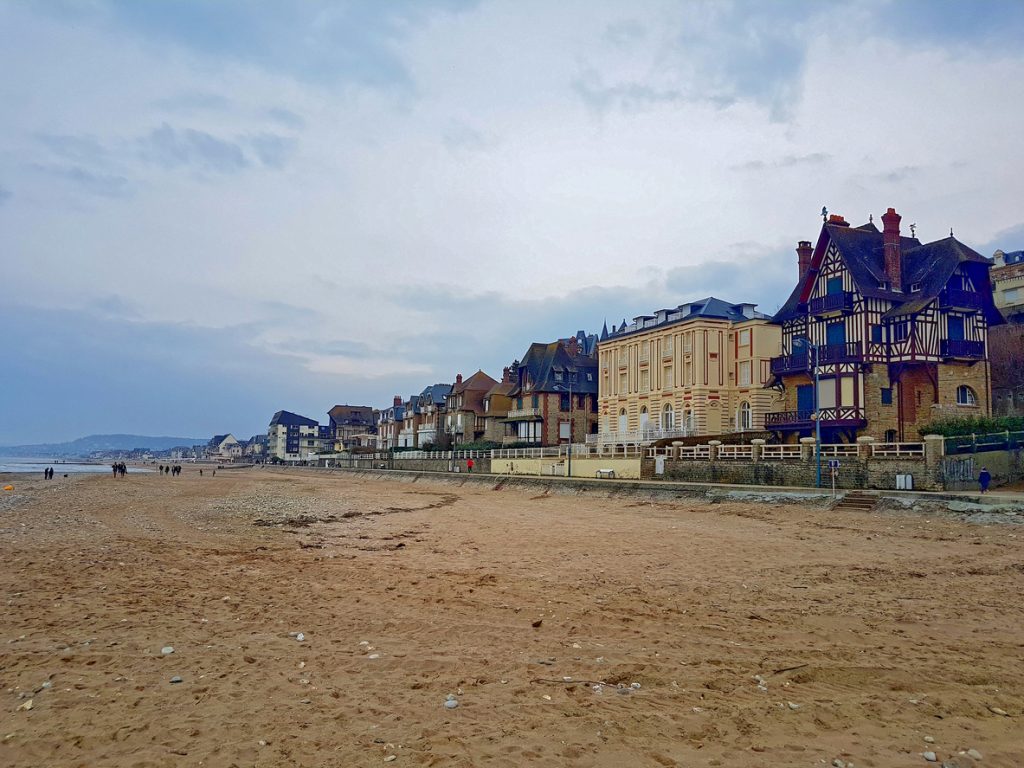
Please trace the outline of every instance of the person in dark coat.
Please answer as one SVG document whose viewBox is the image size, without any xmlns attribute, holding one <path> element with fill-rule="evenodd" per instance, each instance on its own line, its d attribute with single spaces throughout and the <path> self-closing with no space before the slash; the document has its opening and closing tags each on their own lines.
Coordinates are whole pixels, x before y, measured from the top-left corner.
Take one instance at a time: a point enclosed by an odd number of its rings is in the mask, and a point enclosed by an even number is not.
<svg viewBox="0 0 1024 768">
<path fill-rule="evenodd" d="M 982 467 L 978 480 L 981 494 L 987 493 L 991 480 L 991 475 L 986 467 Z"/>
</svg>

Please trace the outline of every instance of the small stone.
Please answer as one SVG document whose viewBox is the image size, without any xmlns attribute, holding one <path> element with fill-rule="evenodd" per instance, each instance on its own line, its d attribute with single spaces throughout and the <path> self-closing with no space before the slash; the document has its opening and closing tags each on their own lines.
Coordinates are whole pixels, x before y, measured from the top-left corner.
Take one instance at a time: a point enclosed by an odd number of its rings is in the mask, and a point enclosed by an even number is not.
<svg viewBox="0 0 1024 768">
<path fill-rule="evenodd" d="M 384 762 L 391 762 L 397 759 L 397 756 L 392 754 L 393 755 L 389 755 L 384 758 Z"/>
<path fill-rule="evenodd" d="M 834 758 L 831 764 L 834 768 L 846 768 L 846 762 L 838 758 Z"/>
<path fill-rule="evenodd" d="M 178 684 L 183 682 L 183 681 L 182 677 L 175 675 L 177 676 L 173 676 L 170 680 L 170 683 L 174 684 Z"/>
<path fill-rule="evenodd" d="M 300 700 L 300 703 L 305 704 L 310 704 L 311 702 L 311 700 L 307 698 L 305 699 Z"/>
<path fill-rule="evenodd" d="M 46 680 L 40 685 L 41 689 L 48 689 L 52 686 L 52 682 L 50 680 Z"/>
<path fill-rule="evenodd" d="M 552 699 L 553 698 L 549 695 L 546 694 L 542 696 L 543 699 L 547 701 L 551 701 Z"/>
<path fill-rule="evenodd" d="M 788 705 L 789 709 L 795 711 L 797 710 L 802 706 L 793 702 L 788 702 Z"/>
<path fill-rule="evenodd" d="M 922 755 L 926 761 L 931 762 L 937 762 L 937 757 L 935 752 L 930 751 L 926 751 Z"/>
<path fill-rule="evenodd" d="M 458 701 L 453 698 L 450 698 L 444 702 L 444 707 L 448 709 L 456 709 L 459 705 Z"/>
<path fill-rule="evenodd" d="M 305 637 L 304 633 L 300 632 L 295 635 L 295 639 L 299 642 L 303 642 L 305 639 Z"/>
<path fill-rule="evenodd" d="M 258 741 L 258 746 L 264 747 L 262 746 L 267 746 L 267 742 L 266 741 L 261 739 L 261 740 Z"/>
<path fill-rule="evenodd" d="M 989 709 L 992 713 L 1001 716 L 1008 716 L 1008 713 L 1002 709 L 994 706 L 990 706 Z"/>
<path fill-rule="evenodd" d="M 33 699 L 29 699 L 18 706 L 16 711 L 28 711 L 33 709 Z"/>
<path fill-rule="evenodd" d="M 567 682 L 565 683 L 572 682 L 573 678 L 570 676 L 563 676 L 563 682 Z"/>
<path fill-rule="evenodd" d="M 582 647 L 579 643 L 575 642 L 572 644 L 572 648 L 577 649 L 581 649 Z"/>
<path fill-rule="evenodd" d="M 370 659 L 377 659 L 381 658 L 379 653 L 374 653 L 369 655 L 367 658 Z"/>
<path fill-rule="evenodd" d="M 171 646 L 164 646 L 161 650 L 161 654 L 166 656 L 174 653 L 175 649 Z"/>
<path fill-rule="evenodd" d="M 448 694 L 446 697 L 446 701 L 451 701 L 456 700 L 456 696 L 453 694 Z"/>
<path fill-rule="evenodd" d="M 923 738 L 924 742 L 931 744 L 935 742 L 934 738 L 930 736 L 924 736 Z"/>
<path fill-rule="evenodd" d="M 970 757 L 975 760 L 982 760 L 983 756 L 979 751 L 973 748 L 968 749 L 966 754 Z"/>
<path fill-rule="evenodd" d="M 638 682 L 635 682 L 631 683 L 630 688 L 634 690 L 638 690 L 641 688 L 641 684 Z"/>
</svg>

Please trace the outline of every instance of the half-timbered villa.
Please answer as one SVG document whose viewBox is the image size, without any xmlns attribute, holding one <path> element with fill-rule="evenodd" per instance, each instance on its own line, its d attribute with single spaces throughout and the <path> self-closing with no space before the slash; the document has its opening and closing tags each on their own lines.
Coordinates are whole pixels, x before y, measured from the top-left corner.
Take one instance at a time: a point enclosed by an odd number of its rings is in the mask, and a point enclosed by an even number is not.
<svg viewBox="0 0 1024 768">
<path fill-rule="evenodd" d="M 990 413 L 990 386 L 987 341 L 987 328 L 1003 321 L 993 302 L 989 260 L 952 237 L 926 243 L 900 234 L 901 216 L 891 207 L 882 217 L 882 233 L 872 222 L 853 228 L 839 215 L 829 215 L 814 246 L 805 240 L 798 244 L 799 282 L 773 321 L 782 325 L 783 354 L 771 361 L 772 385 L 785 393 L 784 411 L 765 415 L 765 427 L 790 440 L 812 435 L 818 417 L 825 442 L 851 441 L 863 434 L 885 441 L 918 439 L 918 428 L 944 413 L 982 415 Z M 815 365 L 820 380 L 816 399 L 814 381 Z"/>
</svg>

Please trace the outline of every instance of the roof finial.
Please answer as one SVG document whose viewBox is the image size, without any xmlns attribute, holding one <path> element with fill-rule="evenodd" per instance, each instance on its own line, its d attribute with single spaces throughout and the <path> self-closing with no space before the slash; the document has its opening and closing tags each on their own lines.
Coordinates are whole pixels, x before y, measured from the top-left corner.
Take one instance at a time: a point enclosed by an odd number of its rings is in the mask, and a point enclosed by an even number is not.
<svg viewBox="0 0 1024 768">
<path fill-rule="evenodd" d="M 873 223 L 873 214 L 869 213 L 869 223 Z"/>
<path fill-rule="evenodd" d="M 828 212 L 827 208 L 824 205 L 821 210 L 821 214 L 823 221 L 823 222 L 827 222 L 827 218 Z"/>
<path fill-rule="evenodd" d="M 910 225 L 910 229 L 912 238 L 916 238 L 916 223 Z"/>
<path fill-rule="evenodd" d="M 949 235 L 951 238 L 954 237 L 953 229 L 951 225 L 950 231 L 950 235 Z"/>
</svg>

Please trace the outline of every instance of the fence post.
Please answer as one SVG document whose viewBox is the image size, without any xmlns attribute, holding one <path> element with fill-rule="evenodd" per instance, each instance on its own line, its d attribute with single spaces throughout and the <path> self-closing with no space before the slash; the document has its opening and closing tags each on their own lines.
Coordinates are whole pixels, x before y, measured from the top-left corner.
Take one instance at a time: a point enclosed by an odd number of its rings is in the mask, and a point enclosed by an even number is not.
<svg viewBox="0 0 1024 768">
<path fill-rule="evenodd" d="M 766 442 L 764 439 L 755 438 L 750 441 L 752 454 L 752 461 L 756 463 L 760 461 L 763 447 Z"/>
<path fill-rule="evenodd" d="M 679 449 L 685 442 L 677 440 L 672 442 L 671 454 L 672 460 L 678 460 L 680 457 L 680 453 Z"/>
<path fill-rule="evenodd" d="M 800 457 L 802 462 L 809 462 L 813 460 L 814 456 L 814 450 L 816 441 L 814 437 L 804 437 L 800 439 Z"/>
<path fill-rule="evenodd" d="M 924 439 L 925 463 L 926 469 L 931 470 L 936 469 L 940 463 L 944 454 L 945 438 L 940 435 L 926 435 Z"/>
<path fill-rule="evenodd" d="M 709 442 L 709 461 L 713 462 L 718 459 L 718 450 L 721 445 L 721 441 L 713 440 Z"/>
<path fill-rule="evenodd" d="M 862 436 L 857 438 L 858 450 L 858 459 L 870 459 L 873 455 L 873 444 L 876 438 L 869 436 Z"/>
</svg>

